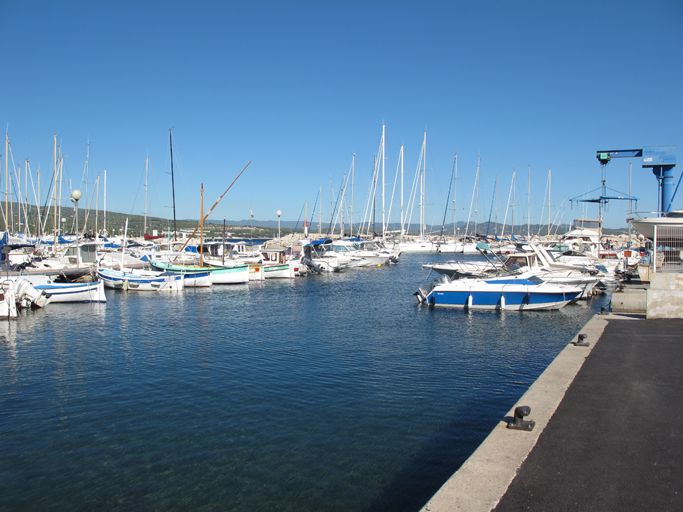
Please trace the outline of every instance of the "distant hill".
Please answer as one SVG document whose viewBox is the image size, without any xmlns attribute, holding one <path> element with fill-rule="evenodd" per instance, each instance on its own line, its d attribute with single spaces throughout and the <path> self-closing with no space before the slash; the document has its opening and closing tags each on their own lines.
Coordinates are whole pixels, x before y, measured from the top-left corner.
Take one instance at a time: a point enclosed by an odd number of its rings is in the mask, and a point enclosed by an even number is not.
<svg viewBox="0 0 683 512">
<path fill-rule="evenodd" d="M 226 231 L 237 237 L 267 238 L 277 236 L 278 224 L 277 220 L 264 221 L 253 219 L 244 220 L 225 220 Z M 127 218 L 129 236 L 142 236 L 144 222 L 144 216 L 107 211 L 107 230 L 111 233 L 123 232 Z M 173 231 L 173 220 L 147 216 L 147 232 L 151 234 L 155 230 L 160 234 Z M 61 207 L 62 232 L 75 232 L 74 208 L 70 207 Z M 499 223 L 495 224 L 486 222 L 478 224 L 476 230 L 478 234 L 501 235 L 503 226 Z M 207 236 L 219 236 L 223 229 L 223 220 L 210 219 L 205 222 L 204 229 Z M 87 232 L 94 232 L 96 216 L 99 230 L 103 229 L 104 213 L 101 209 L 97 214 L 93 210 L 89 213 L 87 221 Z M 289 234 L 296 228 L 297 232 L 303 232 L 302 222 L 288 221 L 281 220 L 280 225 L 281 234 Z M 427 234 L 448 236 L 453 234 L 453 223 L 442 226 L 428 226 Z M 19 210 L 16 203 L 10 203 L 9 210 L 10 226 L 19 231 Z M 192 230 L 198 226 L 198 220 L 190 219 L 177 219 L 176 224 L 178 230 Z M 37 208 L 31 205 L 28 209 L 29 225 L 32 234 L 37 232 Z M 514 226 L 514 230 L 508 225 L 505 229 L 506 236 L 512 232 L 519 236 L 527 236 L 527 224 Z M 531 224 L 530 229 L 532 234 L 547 235 L 547 225 Z M 604 228 L 604 233 L 609 235 L 628 234 L 628 227 L 616 229 Z M 54 227 L 53 209 L 50 209 L 45 227 L 46 232 L 51 233 Z M 561 235 L 569 231 L 569 225 L 553 226 L 552 233 Z M 81 231 L 86 221 L 85 210 L 79 208 L 79 227 Z M 462 221 L 457 224 L 459 234 L 464 234 L 467 223 Z M 387 230 L 396 231 L 401 229 L 397 223 L 390 223 Z M 326 234 L 329 228 L 329 221 L 322 223 L 322 233 Z M 419 228 L 414 223 L 409 230 L 411 234 L 419 232 Z M 311 233 L 318 233 L 318 222 L 311 226 Z M 474 223 L 469 223 L 469 234 L 474 233 Z M 381 233 L 381 222 L 376 224 L 374 229 Z M 357 223 L 354 227 L 354 234 L 359 227 Z M 46 213 L 43 207 L 43 220 Z M 22 214 L 22 232 L 24 219 Z M 350 231 L 348 224 L 345 230 Z M 371 225 L 370 232 L 374 231 Z"/>
</svg>

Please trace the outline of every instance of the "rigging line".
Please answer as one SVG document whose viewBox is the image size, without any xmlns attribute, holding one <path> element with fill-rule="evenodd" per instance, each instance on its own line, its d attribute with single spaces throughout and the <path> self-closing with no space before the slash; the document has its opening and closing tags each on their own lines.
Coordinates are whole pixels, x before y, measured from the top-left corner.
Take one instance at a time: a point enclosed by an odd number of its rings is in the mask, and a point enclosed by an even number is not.
<svg viewBox="0 0 683 512">
<path fill-rule="evenodd" d="M 136 192 L 129 216 L 134 214 L 135 205 L 142 185 L 143 177 L 144 174 L 141 174 L 139 183 Z"/>
<path fill-rule="evenodd" d="M 412 221 L 412 216 L 415 204 L 419 180 L 421 172 L 423 153 L 423 149 L 421 149 L 414 177 L 413 185 L 411 189 L 411 196 L 409 197 L 409 201 L 408 208 L 410 212 L 408 219 L 408 223 L 406 229 L 406 234 L 409 232 Z"/>
<path fill-rule="evenodd" d="M 334 216 L 337 210 L 337 207 L 341 197 L 341 191 L 343 187 L 344 183 L 344 179 L 343 179 L 335 203 L 333 211 L 331 212 L 331 216 L 330 223 L 328 227 L 327 235 L 330 235 L 332 227 Z M 336 221 L 335 224 L 336 226 Z"/>
<path fill-rule="evenodd" d="M 430 182 L 438 183 L 438 174 L 434 165 L 434 159 L 433 155 L 431 151 L 431 145 L 427 146 L 427 150 L 430 156 L 430 160 L 432 161 L 432 166 L 429 170 L 433 178 Z M 443 200 L 441 187 L 437 187 L 438 198 L 440 202 Z M 446 208 L 448 205 L 448 200 L 446 203 Z"/>
<path fill-rule="evenodd" d="M 318 190 L 318 194 L 316 195 L 316 199 L 312 213 L 311 219 L 309 224 L 312 226 L 316 208 L 318 203 L 318 200 L 320 196 L 320 190 Z"/>
<path fill-rule="evenodd" d="M 305 203 L 301 210 L 300 214 L 294 229 L 292 233 L 293 234 L 295 234 L 297 229 L 298 229 L 299 222 L 300 220 L 305 207 Z"/>
<path fill-rule="evenodd" d="M 392 190 L 392 194 L 390 203 L 389 208 L 389 212 L 387 216 L 387 226 L 391 225 L 390 224 L 390 217 L 393 205 L 394 196 L 396 187 L 396 184 L 398 180 L 398 175 L 400 168 L 400 167 L 397 162 L 397 167 L 394 181 Z"/>
<path fill-rule="evenodd" d="M 21 194 L 19 177 L 17 175 L 16 165 L 14 159 L 11 144 L 8 144 L 10 157 L 11 155 L 13 169 L 12 170 L 14 177 L 14 182 L 12 183 L 11 192 L 14 192 L 17 198 L 17 206 L 22 208 L 18 211 L 19 217 L 19 223 L 21 223 L 21 214 L 23 209 L 25 225 L 28 225 L 28 221 L 24 202 L 22 201 Z"/>
<path fill-rule="evenodd" d="M 449 186 L 447 198 L 446 203 L 446 207 L 444 211 L 444 218 L 443 216 L 441 231 L 440 236 L 443 236 L 443 233 L 445 225 L 445 221 L 448 209 L 448 207 L 450 199 L 451 183 L 453 182 L 454 184 L 455 176 L 455 160 L 453 166 L 452 176 L 451 180 L 449 182 Z"/>
<path fill-rule="evenodd" d="M 201 218 L 200 223 L 194 230 L 193 232 L 182 247 L 179 252 L 182 252 L 188 244 L 192 238 L 203 224 L 213 210 L 219 203 L 247 168 L 251 162 L 250 160 L 246 165 L 224 192 L 217 200 L 208 212 Z M 176 260 L 178 256 L 174 257 L 174 261 Z"/>
</svg>

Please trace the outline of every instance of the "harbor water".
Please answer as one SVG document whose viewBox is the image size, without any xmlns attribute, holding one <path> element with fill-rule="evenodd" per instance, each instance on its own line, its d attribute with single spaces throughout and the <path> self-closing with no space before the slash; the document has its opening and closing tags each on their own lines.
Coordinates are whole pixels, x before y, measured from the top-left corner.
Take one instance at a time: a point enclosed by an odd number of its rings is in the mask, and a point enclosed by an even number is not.
<svg viewBox="0 0 683 512">
<path fill-rule="evenodd" d="M 605 298 L 548 312 L 514 312 L 441 310 L 418 306 L 412 294 L 428 275 L 422 263 L 447 260 L 445 256 L 403 255 L 400 264 L 304 278 L 198 289 L 169 294 L 107 291 L 107 304 L 52 304 L 42 310 L 24 312 L 17 321 L 0 323 L 0 510 L 49 510 L 392 511 L 417 511 L 474 450 L 548 364 L 604 303 Z"/>
</svg>

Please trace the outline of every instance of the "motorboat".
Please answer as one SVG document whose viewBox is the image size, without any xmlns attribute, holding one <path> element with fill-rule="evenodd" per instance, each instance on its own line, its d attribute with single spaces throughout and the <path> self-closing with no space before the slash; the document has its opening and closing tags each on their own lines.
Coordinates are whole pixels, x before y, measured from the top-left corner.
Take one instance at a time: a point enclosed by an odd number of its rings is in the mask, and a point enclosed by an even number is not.
<svg viewBox="0 0 683 512">
<path fill-rule="evenodd" d="M 531 310 L 548 310 L 559 309 L 576 300 L 584 292 L 583 288 L 546 282 L 531 272 L 504 272 L 497 276 L 474 278 L 464 278 L 452 280 L 447 275 L 439 275 L 427 289 L 419 288 L 415 295 L 420 303 L 435 307 L 445 307 L 465 309 Z"/>
<path fill-rule="evenodd" d="M 648 239 L 653 240 L 654 238 L 654 226 L 665 227 L 678 227 L 683 228 L 683 210 L 674 210 L 664 213 L 662 216 L 642 217 L 638 214 L 638 218 L 631 218 L 627 219 L 636 230 Z M 657 212 L 648 212 L 652 214 Z"/>
<path fill-rule="evenodd" d="M 302 252 L 301 263 L 307 266 L 313 271 L 318 273 L 327 272 L 338 272 L 349 266 L 353 259 L 341 252 L 335 251 L 331 249 L 332 239 L 321 239 L 312 241 L 302 246 Z"/>
</svg>

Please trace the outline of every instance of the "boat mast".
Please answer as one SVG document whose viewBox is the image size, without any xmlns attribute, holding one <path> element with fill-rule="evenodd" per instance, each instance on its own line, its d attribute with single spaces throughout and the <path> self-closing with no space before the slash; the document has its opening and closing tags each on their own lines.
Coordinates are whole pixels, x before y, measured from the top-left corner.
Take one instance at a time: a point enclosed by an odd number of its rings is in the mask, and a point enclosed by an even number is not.
<svg viewBox="0 0 683 512">
<path fill-rule="evenodd" d="M 426 172 L 426 132 L 425 130 L 424 135 L 422 150 L 422 161 L 423 165 L 422 174 L 420 182 L 421 192 L 420 215 L 420 238 L 423 239 L 424 237 L 425 219 L 425 196 L 426 178 L 425 179 Z"/>
<path fill-rule="evenodd" d="M 516 170 L 517 169 L 513 168 L 513 174 L 512 205 L 512 209 L 511 232 L 511 237 L 514 237 L 515 218 L 514 216 L 515 212 L 516 192 Z"/>
<path fill-rule="evenodd" d="M 6 173 L 5 186 L 5 194 L 6 198 L 5 205 L 5 231 L 8 231 L 8 221 L 7 217 L 8 211 L 8 183 L 9 179 L 8 166 L 8 146 L 9 144 L 8 139 L 8 135 L 6 132 L 5 141 L 5 169 Z M 56 135 L 55 140 L 56 142 Z"/>
<path fill-rule="evenodd" d="M 631 183 L 633 180 L 633 162 L 629 162 L 628 165 L 628 217 L 629 219 L 633 217 L 633 202 L 631 192 Z M 631 224 L 629 221 L 628 226 L 628 248 L 631 249 Z"/>
<path fill-rule="evenodd" d="M 386 231 L 385 205 L 385 126 L 383 123 L 382 134 L 382 154 L 381 152 L 382 164 L 382 237 L 383 241 L 386 241 L 385 231 Z"/>
<path fill-rule="evenodd" d="M 401 166 L 401 212 L 400 216 L 401 236 L 402 241 L 404 234 L 404 165 L 403 161 L 404 147 L 402 143 L 401 145 L 399 157 Z"/>
<path fill-rule="evenodd" d="M 143 235 L 147 233 L 146 223 L 147 213 L 148 186 L 148 162 L 149 158 L 147 155 L 146 159 L 145 170 L 145 201 L 144 218 L 143 231 Z"/>
<path fill-rule="evenodd" d="M 106 228 L 106 196 L 107 198 L 106 187 L 107 182 L 106 178 L 107 174 L 105 168 L 104 173 L 103 194 L 103 235 L 105 238 L 107 233 Z"/>
<path fill-rule="evenodd" d="M 54 138 L 54 147 L 53 151 L 54 171 L 54 232 L 53 253 L 56 257 L 57 231 L 58 220 L 57 217 L 57 148 L 57 136 L 55 133 Z"/>
<path fill-rule="evenodd" d="M 457 224 L 456 220 L 457 210 L 457 176 L 458 158 L 458 154 L 456 151 L 455 158 L 455 163 L 454 186 L 454 201 L 453 199 L 454 205 L 454 242 L 456 241 L 457 231 Z"/>
<path fill-rule="evenodd" d="M 173 158 L 172 143 L 172 138 L 171 129 L 169 129 L 170 150 L 171 166 L 172 185 L 173 203 L 174 225 L 174 240 L 178 239 L 177 238 L 177 234 L 176 213 L 175 195 L 174 180 Z"/>
<path fill-rule="evenodd" d="M 319 191 L 321 207 L 319 211 L 319 238 L 323 237 L 322 236 L 322 185 L 320 185 L 320 187 Z"/>
<path fill-rule="evenodd" d="M 85 203 L 86 207 L 89 203 L 88 202 L 88 188 L 89 166 L 89 157 L 90 145 L 88 140 L 87 147 L 87 151 L 85 167 L 85 188 L 84 195 Z"/>
<path fill-rule="evenodd" d="M 200 215 L 200 266 L 203 266 L 203 220 L 204 216 L 203 205 L 204 196 L 203 183 L 201 185 L 201 192 Z"/>
<path fill-rule="evenodd" d="M 28 202 L 28 182 L 29 162 L 27 158 L 25 161 L 25 190 L 24 207 L 24 211 L 26 227 L 27 233 L 29 230 L 29 222 L 28 213 L 30 213 L 30 208 L 27 208 Z"/>
<path fill-rule="evenodd" d="M 475 177 L 475 182 L 472 195 L 470 207 L 468 215 L 468 220 L 466 225 L 465 236 L 466 237 L 468 236 L 472 210 L 474 203 L 475 196 L 477 188 L 478 178 L 479 180 L 480 162 L 480 155 L 478 161 L 477 171 Z M 475 213 L 476 215 L 476 210 Z"/>
<path fill-rule="evenodd" d="M 58 169 L 59 183 L 58 198 L 60 199 L 60 203 L 58 207 L 58 217 L 61 221 L 61 199 L 62 195 L 63 177 L 63 158 L 62 149 L 60 145 L 59 152 L 59 165 Z M 63 230 L 63 225 L 62 228 Z"/>
<path fill-rule="evenodd" d="M 478 210 L 479 192 L 480 164 L 478 168 L 478 169 L 476 185 L 476 192 L 475 215 L 475 224 L 474 233 L 473 233 L 475 237 L 477 236 L 478 228 Z M 480 156 L 479 158 L 479 163 L 480 161 Z"/>
<path fill-rule="evenodd" d="M 37 201 L 38 225 L 38 235 L 41 239 L 43 237 L 42 226 L 42 215 L 40 201 L 41 203 L 40 184 L 40 170 L 37 170 L 37 186 L 38 190 Z"/>
<path fill-rule="evenodd" d="M 96 208 L 95 231 L 96 236 L 98 232 L 98 228 L 99 198 L 99 188 L 100 178 L 99 173 L 97 177 Z"/>
<path fill-rule="evenodd" d="M 550 228 L 551 206 L 551 170 L 549 167 L 548 180 L 548 236 L 550 236 Z"/>
<path fill-rule="evenodd" d="M 351 178 L 352 185 L 351 196 L 350 220 L 351 226 L 351 233 L 353 236 L 354 228 L 354 214 L 353 210 L 354 202 L 354 186 L 355 164 L 355 152 L 352 157 Z"/>
<path fill-rule="evenodd" d="M 531 173 L 530 166 L 529 164 L 528 171 L 528 182 L 527 201 L 528 213 L 527 218 L 528 216 L 528 221 L 527 238 L 530 239 L 530 209 L 531 211 L 530 204 L 530 195 Z"/>
</svg>

